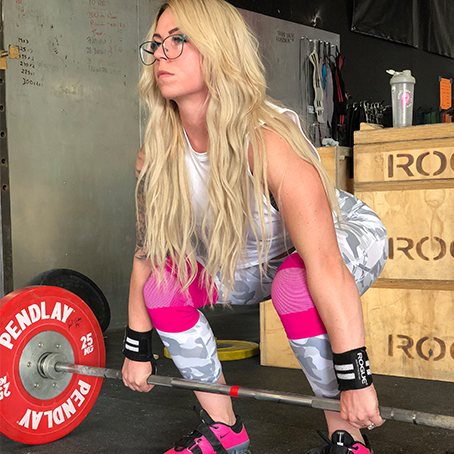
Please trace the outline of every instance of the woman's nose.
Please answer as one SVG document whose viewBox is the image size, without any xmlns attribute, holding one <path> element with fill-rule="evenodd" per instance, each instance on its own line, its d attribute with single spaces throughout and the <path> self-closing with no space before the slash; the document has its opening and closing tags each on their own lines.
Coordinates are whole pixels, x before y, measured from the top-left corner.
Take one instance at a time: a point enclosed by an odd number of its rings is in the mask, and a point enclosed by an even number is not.
<svg viewBox="0 0 454 454">
<path fill-rule="evenodd" d="M 166 57 L 163 50 L 163 45 L 162 42 L 154 53 L 154 57 L 156 60 L 165 59 L 166 59 Z"/>
</svg>

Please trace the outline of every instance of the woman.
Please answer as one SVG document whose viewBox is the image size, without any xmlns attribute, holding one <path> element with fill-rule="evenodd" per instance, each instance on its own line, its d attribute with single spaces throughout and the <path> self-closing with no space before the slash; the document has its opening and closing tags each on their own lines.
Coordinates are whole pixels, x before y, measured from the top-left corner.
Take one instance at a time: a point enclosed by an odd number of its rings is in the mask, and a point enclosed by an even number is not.
<svg viewBox="0 0 454 454">
<path fill-rule="evenodd" d="M 234 8 L 222 0 L 171 0 L 161 8 L 140 53 L 145 69 L 139 85 L 141 97 L 149 107 L 149 122 L 137 163 L 137 245 L 132 271 L 129 300 L 129 325 L 125 334 L 123 377 L 125 384 L 136 391 L 150 391 L 145 379 L 151 372 L 151 329 L 155 328 L 184 378 L 225 383 L 210 326 L 198 308 L 211 303 L 250 304 L 272 297 L 292 347 L 316 395 L 338 398 L 340 388 L 341 413 L 325 412 L 331 439 L 327 448 L 313 449 L 312 453 L 330 452 L 330 446 L 358 449 L 358 454 L 371 452 L 359 429 L 382 425 L 366 354 L 360 296 L 379 275 L 386 259 L 386 230 L 373 212 L 351 196 L 334 190 L 314 150 L 302 133 L 295 113 L 276 106 L 266 95 L 266 86 L 255 40 Z M 234 414 L 229 396 L 196 392 L 201 408 L 201 425 L 167 453 L 220 453 L 241 454 L 247 452 L 249 440 L 240 418 Z"/>
</svg>

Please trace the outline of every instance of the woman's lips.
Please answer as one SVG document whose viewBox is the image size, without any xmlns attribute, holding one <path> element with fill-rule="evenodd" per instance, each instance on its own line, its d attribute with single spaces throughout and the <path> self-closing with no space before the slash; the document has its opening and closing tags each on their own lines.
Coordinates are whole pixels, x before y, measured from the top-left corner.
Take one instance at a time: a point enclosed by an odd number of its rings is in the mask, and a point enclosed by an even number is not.
<svg viewBox="0 0 454 454">
<path fill-rule="evenodd" d="M 173 74 L 169 72 L 165 71 L 160 70 L 162 71 L 158 71 L 157 76 L 159 78 L 166 78 L 170 76 L 173 76 Z"/>
</svg>

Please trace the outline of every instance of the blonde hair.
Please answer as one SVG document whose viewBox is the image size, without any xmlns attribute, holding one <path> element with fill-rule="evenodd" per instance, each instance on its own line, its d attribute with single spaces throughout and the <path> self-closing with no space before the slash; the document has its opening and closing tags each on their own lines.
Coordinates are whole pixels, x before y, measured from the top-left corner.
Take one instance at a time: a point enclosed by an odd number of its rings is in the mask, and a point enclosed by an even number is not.
<svg viewBox="0 0 454 454">
<path fill-rule="evenodd" d="M 264 140 L 264 129 L 270 129 L 282 136 L 301 158 L 309 162 L 318 170 L 332 209 L 337 210 L 334 189 L 326 172 L 312 152 L 296 124 L 286 116 L 278 113 L 269 103 L 278 104 L 266 95 L 265 70 L 258 53 L 258 42 L 236 9 L 222 0 L 170 0 L 161 7 L 148 35 L 151 40 L 160 17 L 166 8 L 171 8 L 177 26 L 200 52 L 203 75 L 209 91 L 209 98 L 206 117 L 209 139 L 210 176 L 208 186 L 209 201 L 202 228 L 203 236 L 202 241 L 207 246 L 207 261 L 204 272 L 204 282 L 212 294 L 216 274 L 221 271 L 221 284 L 227 293 L 234 285 L 234 275 L 238 260 L 244 257 L 247 229 L 251 228 L 257 240 L 257 247 L 262 273 L 268 261 L 267 233 L 263 195 L 270 214 L 270 199 L 266 176 L 266 152 Z M 152 67 L 146 67 L 139 83 L 139 92 L 149 111 L 149 119 L 144 142 L 145 158 L 138 185 L 144 179 L 146 203 L 146 232 L 144 240 L 146 255 L 162 277 L 167 258 L 170 257 L 179 280 L 186 289 L 195 278 L 197 269 L 195 252 L 198 242 L 195 233 L 195 224 L 185 160 L 185 145 L 182 126 L 176 103 L 163 97 L 157 85 Z M 248 142 L 252 146 L 254 167 L 252 189 L 248 167 Z M 259 227 L 258 232 L 252 216 L 252 202 L 258 211 Z"/>
</svg>

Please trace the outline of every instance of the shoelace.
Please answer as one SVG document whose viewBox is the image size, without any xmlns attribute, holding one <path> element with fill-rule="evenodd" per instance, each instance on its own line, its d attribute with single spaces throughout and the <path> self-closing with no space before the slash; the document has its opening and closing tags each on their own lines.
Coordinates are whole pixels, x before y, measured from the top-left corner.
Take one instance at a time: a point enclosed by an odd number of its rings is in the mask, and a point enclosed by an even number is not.
<svg viewBox="0 0 454 454">
<path fill-rule="evenodd" d="M 176 443 L 175 444 L 175 450 L 178 451 L 182 451 L 187 448 L 189 448 L 194 445 L 196 439 L 202 437 L 202 433 L 196 429 L 190 433 L 190 434 L 183 437 Z"/>
<path fill-rule="evenodd" d="M 185 436 L 178 441 L 175 445 L 175 451 L 180 452 L 184 451 L 186 449 L 192 448 L 196 444 L 198 444 L 196 440 L 204 436 L 211 445 L 214 451 L 218 454 L 228 454 L 227 450 L 223 447 L 220 441 L 211 430 L 209 426 L 203 420 L 196 429 L 192 431 L 189 435 Z"/>
</svg>

